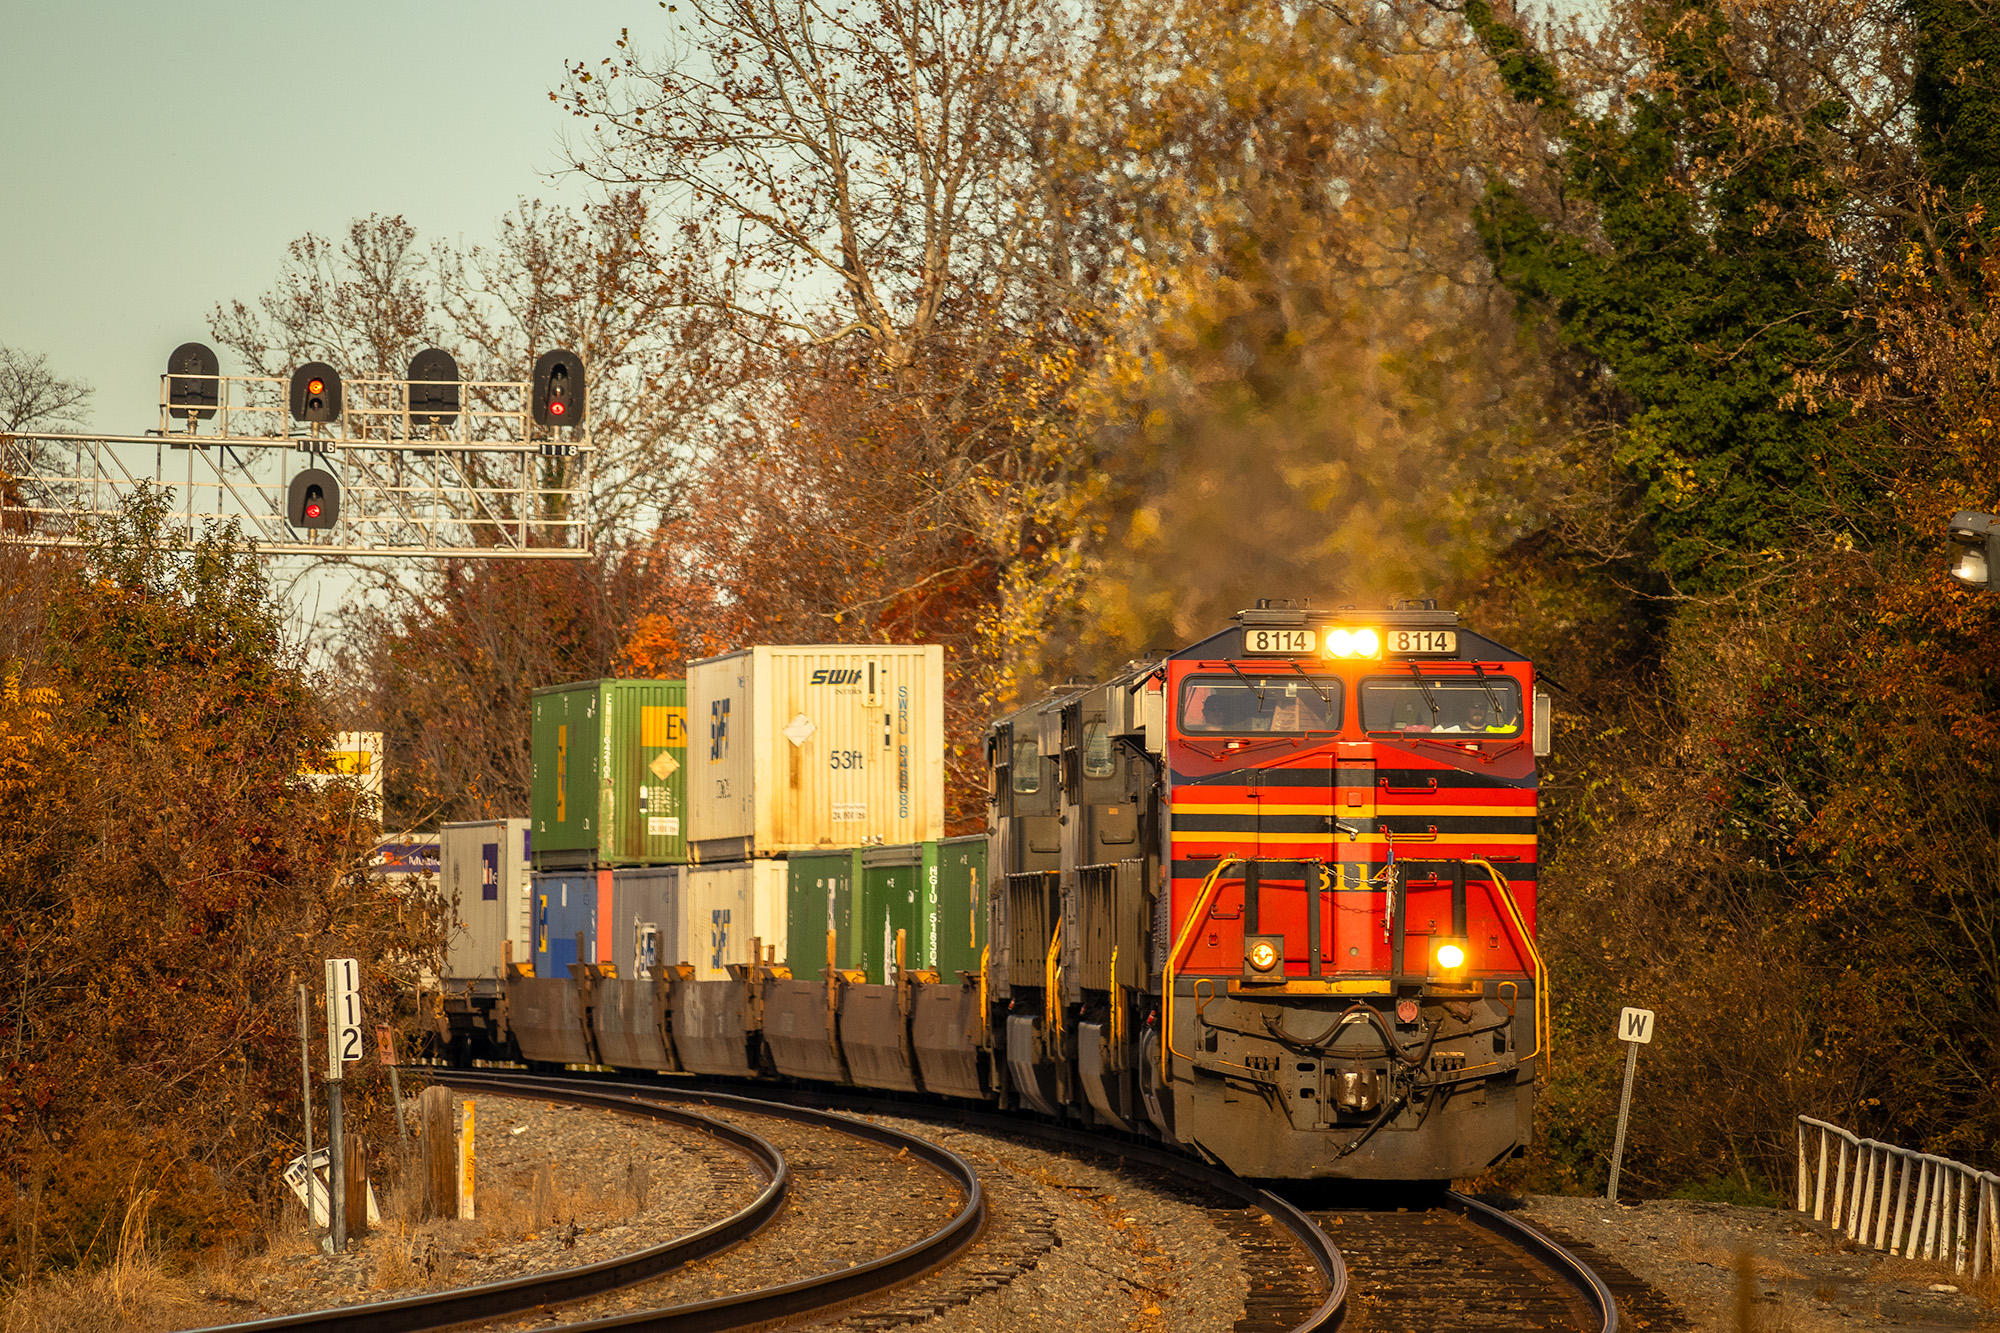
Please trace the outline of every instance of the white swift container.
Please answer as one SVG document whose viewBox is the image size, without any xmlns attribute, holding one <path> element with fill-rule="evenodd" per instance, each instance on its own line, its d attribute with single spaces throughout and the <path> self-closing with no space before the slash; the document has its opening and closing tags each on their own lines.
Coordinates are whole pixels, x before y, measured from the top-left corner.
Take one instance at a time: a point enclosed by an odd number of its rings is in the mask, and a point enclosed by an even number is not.
<svg viewBox="0 0 2000 1333">
<path fill-rule="evenodd" d="M 693 964 L 695 980 L 726 980 L 728 964 L 751 964 L 750 940 L 757 938 L 769 957 L 781 961 L 787 957 L 787 865 L 782 861 L 768 859 L 685 867 L 680 896 L 681 913 L 676 932 L 680 958 L 671 961 Z"/>
<path fill-rule="evenodd" d="M 708 863 L 770 857 L 830 848 L 919 843 L 942 837 L 944 756 L 943 649 L 937 645 L 756 646 L 688 665 L 688 800 L 691 860 Z"/>
</svg>

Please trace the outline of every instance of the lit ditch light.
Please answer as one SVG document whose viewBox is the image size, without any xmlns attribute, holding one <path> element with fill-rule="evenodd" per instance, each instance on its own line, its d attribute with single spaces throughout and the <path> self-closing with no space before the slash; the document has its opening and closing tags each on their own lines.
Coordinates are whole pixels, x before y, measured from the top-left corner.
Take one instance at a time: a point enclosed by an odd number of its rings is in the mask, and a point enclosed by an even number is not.
<svg viewBox="0 0 2000 1333">
<path fill-rule="evenodd" d="M 1245 979 L 1252 981 L 1284 981 L 1284 937 L 1277 935 L 1250 935 L 1245 938 Z"/>
<path fill-rule="evenodd" d="M 1968 588 L 1992 591 L 1993 572 L 2000 563 L 2000 517 L 1972 511 L 1960 511 L 1948 523 L 1948 535 L 1952 544 L 1953 558 L 1950 573 L 1952 578 Z"/>
<path fill-rule="evenodd" d="M 1470 962 L 1469 941 L 1461 937 L 1438 936 L 1431 939 L 1430 960 L 1427 980 L 1434 983 L 1456 984 L 1464 981 Z"/>
</svg>

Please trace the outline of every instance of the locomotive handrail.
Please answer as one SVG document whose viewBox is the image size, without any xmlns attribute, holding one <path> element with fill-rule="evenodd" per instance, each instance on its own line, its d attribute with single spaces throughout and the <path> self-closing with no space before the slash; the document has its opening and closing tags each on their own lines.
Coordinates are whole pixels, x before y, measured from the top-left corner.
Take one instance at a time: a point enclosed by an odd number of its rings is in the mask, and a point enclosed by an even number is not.
<svg viewBox="0 0 2000 1333">
<path fill-rule="evenodd" d="M 1510 883 L 1490 861 L 1482 858 L 1465 858 L 1466 863 L 1483 868 L 1499 891 L 1515 934 L 1527 953 L 1534 968 L 1536 990 L 1534 1012 L 1536 1046 L 1523 1060 L 1541 1058 L 1546 1068 L 1551 1051 L 1552 1013 L 1548 995 L 1547 969 L 1513 895 Z"/>
<path fill-rule="evenodd" d="M 1245 864 L 1243 857 L 1224 856 L 1204 880 L 1194 904 L 1163 970 L 1165 1045 L 1167 1057 L 1162 1063 L 1162 1083 L 1173 1079 L 1172 1062 L 1177 1055 L 1193 1064 L 1192 1058 L 1181 1054 L 1173 1047 L 1174 1025 L 1175 980 L 1188 947 L 1200 923 L 1205 921 L 1223 871 L 1233 865 Z"/>
</svg>

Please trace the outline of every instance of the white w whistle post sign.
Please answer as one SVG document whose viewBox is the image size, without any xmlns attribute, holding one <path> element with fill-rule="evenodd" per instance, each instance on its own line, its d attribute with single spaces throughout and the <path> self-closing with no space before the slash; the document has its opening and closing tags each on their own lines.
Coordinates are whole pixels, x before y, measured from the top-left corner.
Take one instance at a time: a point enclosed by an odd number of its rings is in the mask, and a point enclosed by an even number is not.
<svg viewBox="0 0 2000 1333">
<path fill-rule="evenodd" d="M 1620 1012 L 1616 1036 L 1627 1044 L 1627 1057 L 1617 1125 L 1606 1192 L 1607 1202 L 1616 1202 L 1626 1129 L 1631 1104 L 1639 1045 L 1653 1042 L 1654 1011 L 1633 1007 L 1625 1007 Z"/>
</svg>

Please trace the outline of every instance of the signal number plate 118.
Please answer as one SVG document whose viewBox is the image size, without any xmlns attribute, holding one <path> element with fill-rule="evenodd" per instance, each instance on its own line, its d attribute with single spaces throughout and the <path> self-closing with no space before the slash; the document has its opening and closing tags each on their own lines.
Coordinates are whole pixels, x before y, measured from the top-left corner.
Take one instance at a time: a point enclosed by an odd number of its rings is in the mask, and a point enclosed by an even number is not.
<svg viewBox="0 0 2000 1333">
<path fill-rule="evenodd" d="M 1406 630 L 1392 630 L 1387 633 L 1387 651 L 1392 655 L 1451 654 L 1457 651 L 1457 635 L 1454 631 Z"/>
<path fill-rule="evenodd" d="M 1298 655 L 1315 653 L 1317 646 L 1317 636 L 1313 631 L 1304 629 L 1273 629 L 1253 628 L 1244 630 L 1244 651 L 1251 655 Z"/>
</svg>

